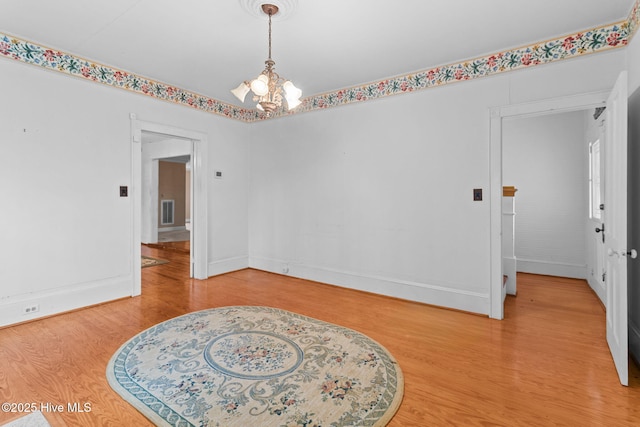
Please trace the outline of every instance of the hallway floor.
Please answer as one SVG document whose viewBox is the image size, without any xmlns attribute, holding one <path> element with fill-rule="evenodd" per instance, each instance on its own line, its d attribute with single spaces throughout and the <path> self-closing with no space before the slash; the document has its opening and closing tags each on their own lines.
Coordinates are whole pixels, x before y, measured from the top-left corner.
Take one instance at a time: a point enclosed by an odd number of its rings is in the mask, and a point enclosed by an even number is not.
<svg viewBox="0 0 640 427">
<path fill-rule="evenodd" d="M 158 242 L 168 242 L 189 241 L 190 239 L 190 231 L 188 230 L 166 231 L 162 231 L 160 228 L 158 235 Z"/>
</svg>

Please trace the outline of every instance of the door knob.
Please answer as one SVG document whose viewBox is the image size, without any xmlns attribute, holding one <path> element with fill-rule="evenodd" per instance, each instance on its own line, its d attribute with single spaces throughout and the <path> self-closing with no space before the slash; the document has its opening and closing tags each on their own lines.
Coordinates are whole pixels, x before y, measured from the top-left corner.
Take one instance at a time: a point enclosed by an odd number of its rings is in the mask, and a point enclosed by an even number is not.
<svg viewBox="0 0 640 427">
<path fill-rule="evenodd" d="M 596 227 L 595 230 L 596 233 L 602 232 L 606 231 L 604 229 L 604 225 L 603 223 L 602 228 Z"/>
<path fill-rule="evenodd" d="M 638 255 L 638 253 L 635 249 L 627 250 L 616 251 L 611 248 L 608 248 L 607 252 L 608 256 L 613 256 L 615 255 L 619 257 L 622 256 L 627 256 L 632 259 L 636 259 Z"/>
</svg>

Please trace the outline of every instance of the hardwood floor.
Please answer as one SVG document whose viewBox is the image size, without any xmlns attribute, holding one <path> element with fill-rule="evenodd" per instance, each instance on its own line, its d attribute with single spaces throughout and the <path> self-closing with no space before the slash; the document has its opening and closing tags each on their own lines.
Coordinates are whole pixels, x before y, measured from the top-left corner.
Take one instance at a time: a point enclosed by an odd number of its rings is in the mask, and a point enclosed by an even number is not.
<svg viewBox="0 0 640 427">
<path fill-rule="evenodd" d="M 143 269 L 143 295 L 0 330 L 0 402 L 65 405 L 62 413 L 44 413 L 54 426 L 145 426 L 151 424 L 109 387 L 105 375 L 106 364 L 123 342 L 142 330 L 167 319 L 192 311 L 227 305 L 266 305 L 284 309 L 358 330 L 384 345 L 398 360 L 405 377 L 404 401 L 389 427 L 454 425 L 467 426 L 625 426 L 640 425 L 640 379 L 637 367 L 631 364 L 630 387 L 620 387 L 606 342 L 604 313 L 600 303 L 584 281 L 521 274 L 518 278 L 519 296 L 507 298 L 505 321 L 496 321 L 483 317 L 248 269 L 200 281 L 188 279 L 188 255 L 182 250 L 143 247 L 143 254 L 169 260 L 168 264 Z M 67 403 L 90 403 L 90 412 L 71 413 L 66 410 Z M 0 412 L 0 424 L 17 417 L 15 413 Z"/>
</svg>

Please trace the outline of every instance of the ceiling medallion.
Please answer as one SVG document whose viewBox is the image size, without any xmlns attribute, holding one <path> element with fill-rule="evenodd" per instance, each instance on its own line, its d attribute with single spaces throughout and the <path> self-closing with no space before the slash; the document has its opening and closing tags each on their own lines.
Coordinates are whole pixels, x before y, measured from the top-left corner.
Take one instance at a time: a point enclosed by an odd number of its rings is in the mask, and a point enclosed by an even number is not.
<svg viewBox="0 0 640 427">
<path fill-rule="evenodd" d="M 253 16 L 264 20 L 266 17 L 262 7 L 264 4 L 268 3 L 277 7 L 278 13 L 273 15 L 273 21 L 284 20 L 293 14 L 297 8 L 298 0 L 239 0 L 240 3 L 244 10 Z"/>
</svg>

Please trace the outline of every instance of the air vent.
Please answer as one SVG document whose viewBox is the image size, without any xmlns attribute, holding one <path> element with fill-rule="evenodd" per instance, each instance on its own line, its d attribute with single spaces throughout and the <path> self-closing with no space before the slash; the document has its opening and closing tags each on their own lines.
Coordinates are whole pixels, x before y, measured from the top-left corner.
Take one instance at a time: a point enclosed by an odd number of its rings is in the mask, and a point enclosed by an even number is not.
<svg viewBox="0 0 640 427">
<path fill-rule="evenodd" d="M 174 200 L 161 200 L 161 225 L 170 225 L 174 224 Z"/>
</svg>

